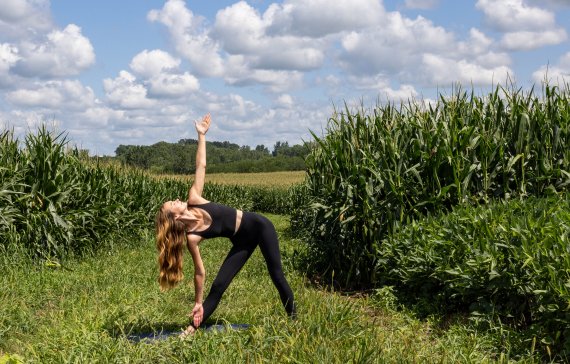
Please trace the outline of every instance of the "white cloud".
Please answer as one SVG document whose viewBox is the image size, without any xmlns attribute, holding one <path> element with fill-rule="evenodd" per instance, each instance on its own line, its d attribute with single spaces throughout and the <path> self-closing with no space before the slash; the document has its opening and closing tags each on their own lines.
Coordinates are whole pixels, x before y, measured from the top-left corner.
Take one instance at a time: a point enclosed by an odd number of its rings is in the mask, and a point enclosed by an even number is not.
<svg viewBox="0 0 570 364">
<path fill-rule="evenodd" d="M 266 28 L 270 23 L 266 19 L 262 19 L 257 10 L 252 7 L 244 1 L 241 1 L 217 12 L 213 33 L 222 43 L 225 51 L 231 54 L 246 54 L 255 53 L 259 48 L 259 44 L 264 41 Z"/>
<path fill-rule="evenodd" d="M 217 14 L 213 34 L 219 40 L 223 47 L 229 54 L 242 55 L 250 68 L 272 70 L 310 70 L 318 68 L 323 64 L 325 56 L 323 50 L 324 42 L 284 34 L 278 35 L 268 35 L 267 31 L 272 22 L 271 16 L 267 16 L 268 10 L 262 17 L 253 7 L 242 1 L 231 6 L 221 10 Z"/>
<path fill-rule="evenodd" d="M 471 28 L 469 34 L 469 38 L 467 41 L 459 42 L 458 48 L 462 54 L 478 54 L 482 53 L 487 52 L 493 43 L 493 40 L 481 31 L 475 28 Z"/>
<path fill-rule="evenodd" d="M 11 110 L 6 112 L 0 111 L 0 127 L 6 127 L 14 130 L 15 137 L 21 140 L 30 130 L 34 130 L 41 125 L 46 125 L 54 129 L 58 129 L 62 126 L 60 120 L 54 118 L 53 114 L 48 117 L 42 112 L 38 110 L 28 110 Z"/>
<path fill-rule="evenodd" d="M 478 0 L 476 7 L 483 11 L 487 23 L 493 28 L 504 33 L 500 44 L 507 50 L 532 50 L 545 46 L 559 44 L 567 39 L 567 34 L 565 29 L 557 26 L 554 13 L 539 7 L 528 6 L 523 0 Z"/>
<path fill-rule="evenodd" d="M 151 21 L 161 23 L 167 27 L 174 43 L 177 52 L 190 62 L 196 74 L 211 77 L 222 76 L 224 68 L 219 45 L 211 39 L 206 30 L 200 29 L 202 20 L 194 16 L 192 12 L 186 8 L 185 3 L 181 0 L 168 0 L 161 10 L 151 10 L 148 14 L 147 18 Z"/>
<path fill-rule="evenodd" d="M 0 72 L 5 72 L 9 70 L 20 58 L 18 54 L 18 48 L 13 45 L 6 43 L 2 43 L 0 46 Z"/>
<path fill-rule="evenodd" d="M 523 0 L 478 0 L 476 4 L 477 8 L 483 11 L 487 22 L 494 28 L 500 31 L 506 32 L 550 29 L 555 26 L 555 18 L 552 12 L 536 7 L 532 7 L 525 4 Z"/>
<path fill-rule="evenodd" d="M 25 36 L 34 36 L 50 30 L 53 27 L 49 11 L 49 0 L 2 0 L 2 4 L 0 7 L 0 33 L 4 40 L 9 40 L 20 39 Z"/>
<path fill-rule="evenodd" d="M 558 29 L 548 30 L 538 32 L 526 31 L 511 32 L 504 35 L 501 42 L 505 49 L 510 50 L 533 50 L 544 46 L 560 44 L 567 39 L 567 34 L 565 30 L 559 27 Z"/>
<path fill-rule="evenodd" d="M 30 14 L 33 10 L 33 6 L 28 1 L 18 0 L 4 0 L 0 9 L 0 20 L 13 22 L 21 20 Z"/>
<path fill-rule="evenodd" d="M 429 9 L 433 8 L 437 6 L 439 2 L 439 0 L 405 0 L 405 4 L 407 8 L 414 9 Z"/>
<path fill-rule="evenodd" d="M 317 38 L 345 31 L 360 29 L 376 25 L 380 22 L 384 13 L 384 9 L 381 1 L 373 0 L 337 0 L 333 1 L 323 0 L 288 0 L 281 5 L 273 4 L 269 7 L 264 16 L 271 22 L 270 32 L 292 34 Z"/>
<path fill-rule="evenodd" d="M 89 40 L 81 34 L 81 29 L 75 25 L 71 24 L 62 30 L 54 30 L 47 35 L 46 40 L 42 43 L 36 43 L 28 41 L 22 42 L 19 48 L 21 58 L 19 62 L 15 65 L 14 70 L 19 74 L 26 77 L 56 77 L 75 76 L 95 63 L 95 56 L 93 48 Z"/>
<path fill-rule="evenodd" d="M 6 94 L 6 99 L 15 105 L 22 107 L 32 107 L 53 109 L 56 111 L 60 109 L 68 110 L 72 111 L 77 110 L 82 110 L 93 105 L 95 101 L 94 93 L 92 89 L 84 86 L 77 80 L 55 80 L 45 82 L 35 83 L 33 88 L 21 89 L 10 92 Z"/>
<path fill-rule="evenodd" d="M 413 85 L 405 84 L 400 85 L 398 89 L 393 88 L 390 83 L 390 79 L 382 75 L 370 76 L 350 76 L 348 80 L 358 90 L 372 91 L 380 97 L 381 101 L 405 101 L 417 97 L 418 93 L 415 89 Z"/>
<path fill-rule="evenodd" d="M 163 98 L 180 97 L 198 90 L 200 85 L 198 79 L 194 76 L 187 72 L 180 73 L 179 68 L 181 62 L 180 60 L 161 50 L 157 50 L 149 51 L 145 50 L 134 56 L 129 66 L 137 75 L 141 76 L 141 81 L 139 86 L 144 85 L 148 88 L 148 96 L 152 98 Z"/>
<path fill-rule="evenodd" d="M 557 82 L 561 83 L 570 81 L 570 51 L 561 56 L 557 63 L 553 65 L 545 65 L 541 67 L 533 73 L 533 81 L 539 84 L 545 80 Z"/>
<path fill-rule="evenodd" d="M 423 73 L 427 76 L 429 84 L 435 84 L 447 87 L 456 82 L 463 84 L 487 85 L 504 81 L 508 75 L 513 75 L 513 71 L 508 66 L 498 66 L 490 68 L 486 68 L 480 65 L 464 59 L 458 60 L 448 58 L 435 54 L 427 53 L 423 55 Z"/>
<path fill-rule="evenodd" d="M 11 85 L 12 83 L 10 75 L 10 68 L 13 67 L 20 58 L 18 54 L 18 49 L 13 45 L 6 43 L 0 43 L 0 88 L 7 87 Z"/>
<path fill-rule="evenodd" d="M 226 96 L 217 96 L 211 99 L 208 105 L 208 110 L 217 110 L 214 115 L 213 125 L 210 136 L 210 140 L 229 140 L 238 144 L 256 145 L 263 144 L 270 147 L 278 140 L 286 140 L 292 144 L 300 143 L 302 138 L 309 141 L 310 135 L 307 129 L 322 130 L 322 123 L 326 121 L 331 114 L 330 104 L 294 103 L 288 107 L 267 108 L 244 98 L 236 97 L 238 95 L 230 95 Z"/>
<path fill-rule="evenodd" d="M 110 104 L 118 108 L 131 109 L 145 109 L 155 106 L 156 102 L 154 100 L 147 98 L 147 89 L 141 84 L 136 82 L 136 77 L 126 71 L 121 71 L 118 77 L 114 79 L 105 79 L 103 82 L 107 98 Z"/>
<path fill-rule="evenodd" d="M 279 97 L 275 100 L 275 104 L 279 107 L 289 108 L 293 106 L 294 106 L 294 101 L 292 96 L 288 94 L 282 94 L 278 96 Z"/>
<path fill-rule="evenodd" d="M 151 78 L 148 82 L 149 86 L 149 96 L 154 97 L 178 97 L 186 95 L 199 89 L 199 82 L 197 78 L 187 72 L 183 74 L 161 74 Z"/>
<path fill-rule="evenodd" d="M 145 50 L 134 56 L 129 66 L 136 74 L 146 78 L 150 78 L 159 75 L 164 72 L 170 72 L 178 69 L 181 62 L 180 60 L 161 50 L 153 50 L 151 51 Z"/>
<path fill-rule="evenodd" d="M 387 13 L 380 26 L 372 27 L 359 32 L 352 32 L 343 37 L 341 44 L 345 52 L 341 56 L 342 65 L 352 74 L 392 74 L 402 72 L 407 69 L 411 69 L 421 61 L 421 57 L 424 52 L 450 52 L 454 47 L 455 42 L 454 35 L 443 28 L 436 26 L 430 21 L 420 16 L 413 20 L 403 17 L 399 12 Z"/>
<path fill-rule="evenodd" d="M 93 107 L 88 108 L 77 114 L 77 118 L 72 119 L 77 121 L 72 124 L 70 123 L 66 124 L 75 129 L 85 129 L 90 130 L 94 127 L 100 128 L 109 125 L 111 121 L 118 120 L 124 117 L 124 110 L 115 110 L 102 105 L 96 105 Z"/>
<path fill-rule="evenodd" d="M 298 88 L 303 84 L 303 73 L 296 71 L 281 71 L 258 69 L 250 69 L 244 56 L 232 56 L 228 58 L 225 80 L 229 85 L 244 86 L 260 84 L 266 87 L 267 91 L 275 93 L 279 93 L 286 92 L 293 89 Z"/>
</svg>

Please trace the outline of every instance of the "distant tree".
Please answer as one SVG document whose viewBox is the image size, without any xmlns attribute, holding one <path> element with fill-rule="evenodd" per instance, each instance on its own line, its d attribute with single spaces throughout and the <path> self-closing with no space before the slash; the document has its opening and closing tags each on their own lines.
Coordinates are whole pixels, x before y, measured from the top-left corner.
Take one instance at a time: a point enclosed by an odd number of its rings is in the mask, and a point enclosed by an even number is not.
<svg viewBox="0 0 570 364">
<path fill-rule="evenodd" d="M 269 154 L 269 150 L 265 145 L 261 144 L 256 146 L 255 151 L 270 155 Z"/>
<path fill-rule="evenodd" d="M 208 141 L 206 144 L 208 156 L 208 168 L 210 172 L 253 172 L 287 170 L 304 170 L 304 157 L 309 149 L 305 146 L 299 145 L 289 146 L 288 142 L 277 141 L 272 154 L 265 145 L 258 145 L 254 149 L 246 145 L 241 146 L 237 144 L 228 142 Z M 115 151 L 117 160 L 124 164 L 148 170 L 154 173 L 164 173 L 189 174 L 194 172 L 196 147 L 197 143 L 196 139 L 180 139 L 177 143 L 159 142 L 149 146 L 119 145 Z"/>
<path fill-rule="evenodd" d="M 278 155 L 283 153 L 284 150 L 289 148 L 288 142 L 286 140 L 285 142 L 277 141 L 274 146 L 274 148 L 272 154 L 274 157 Z"/>
<path fill-rule="evenodd" d="M 228 142 L 229 141 L 218 142 L 220 141 L 213 141 L 208 143 L 219 148 L 230 149 L 238 149 L 241 147 L 237 144 Z"/>
<path fill-rule="evenodd" d="M 308 153 L 310 149 L 307 144 L 303 145 L 297 144 L 298 145 L 289 146 L 288 142 L 283 142 L 277 141 L 274 147 L 274 150 L 272 154 L 275 157 L 280 155 L 290 157 L 298 157 L 305 158 Z"/>
</svg>

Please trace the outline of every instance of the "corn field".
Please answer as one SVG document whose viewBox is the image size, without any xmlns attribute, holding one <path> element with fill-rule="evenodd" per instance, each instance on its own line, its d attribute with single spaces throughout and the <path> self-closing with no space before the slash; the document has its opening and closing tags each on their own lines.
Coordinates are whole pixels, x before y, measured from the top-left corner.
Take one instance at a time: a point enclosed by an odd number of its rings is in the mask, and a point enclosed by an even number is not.
<svg viewBox="0 0 570 364">
<path fill-rule="evenodd" d="M 445 214 L 460 205 L 485 205 L 494 201 L 522 200 L 532 196 L 560 196 L 570 188 L 570 89 L 567 85 L 562 89 L 544 84 L 541 97 L 534 92 L 498 87 L 488 95 L 478 96 L 458 88 L 451 97 L 441 97 L 434 106 L 413 101 L 397 106 L 392 104 L 380 105 L 369 111 L 362 109 L 352 112 L 347 106 L 343 112 L 336 111 L 330 119 L 324 136 L 312 135 L 318 145 L 307 158 L 307 177 L 303 201 L 292 217 L 292 230 L 301 232 L 308 245 L 305 259 L 310 270 L 322 279 L 345 288 L 378 287 L 392 277 L 402 290 L 429 290 L 434 266 L 414 249 L 408 253 L 407 245 L 396 242 L 383 246 L 393 233 L 426 216 Z M 451 236 L 438 251 L 438 259 L 445 260 L 465 236 Z M 500 249 L 479 252 L 498 259 L 516 259 Z M 478 295 L 466 288 L 457 298 L 464 305 L 470 301 L 469 294 Z M 406 274 L 414 275 L 414 269 L 425 268 L 422 279 L 411 280 Z M 561 279 L 566 280 L 570 266 L 553 264 L 567 274 Z M 566 248 L 561 251 L 567 263 L 570 251 Z M 436 284 L 454 284 L 452 280 L 443 279 Z M 545 255 L 540 264 L 555 258 Z M 475 237 L 466 244 L 479 244 Z M 481 264 L 481 257 L 468 263 Z M 568 229 L 566 224 L 563 230 L 567 241 Z M 396 255 L 400 260 L 387 258 Z M 480 267 L 488 270 L 488 264 Z"/>
<path fill-rule="evenodd" d="M 92 253 L 106 246 L 136 242 L 139 232 L 153 227 L 153 220 L 157 210 L 164 201 L 187 196 L 188 182 L 175 178 L 154 179 L 135 169 L 124 169 L 107 165 L 101 166 L 81 158 L 77 150 L 68 147 L 68 141 L 64 133 L 56 134 L 42 127 L 34 134 L 28 134 L 21 146 L 11 131 L 0 132 L 0 258 L 13 262 L 10 257 L 21 255 L 32 259 L 51 260 Z M 290 209 L 289 190 L 282 188 L 208 184 L 204 187 L 204 197 L 247 210 L 282 213 Z"/>
<path fill-rule="evenodd" d="M 459 90 L 450 98 L 441 98 L 435 106 L 411 102 L 398 108 L 394 105 L 378 106 L 368 114 L 364 111 L 336 113 L 330 118 L 325 137 L 313 135 L 318 145 L 307 158 L 307 203 L 293 218 L 297 230 L 306 231 L 319 269 L 331 273 L 344 285 L 369 285 L 377 282 L 377 254 L 381 242 L 396 226 L 430 213 L 449 210 L 453 206 L 464 203 L 484 203 L 496 199 L 507 199 L 554 194 L 567 190 L 570 185 L 570 113 L 569 90 L 545 86 L 543 99 L 531 92 L 498 88 L 484 98 Z"/>
</svg>

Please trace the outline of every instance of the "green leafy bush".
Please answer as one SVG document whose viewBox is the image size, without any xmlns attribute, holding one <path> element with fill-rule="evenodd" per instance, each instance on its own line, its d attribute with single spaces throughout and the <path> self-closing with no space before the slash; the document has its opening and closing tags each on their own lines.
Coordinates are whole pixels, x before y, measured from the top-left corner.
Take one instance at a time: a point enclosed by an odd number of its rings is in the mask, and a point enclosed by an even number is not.
<svg viewBox="0 0 570 364">
<path fill-rule="evenodd" d="M 379 253 L 378 267 L 386 284 L 395 286 L 400 294 L 408 298 L 430 302 L 428 306 L 440 312 L 467 311 L 475 318 L 499 322 L 525 331 L 529 342 L 534 338 L 554 352 L 570 354 L 570 197 L 533 199 L 523 201 L 515 200 L 504 203 L 499 202 L 475 208 L 468 206 L 458 207 L 452 212 L 410 223 L 384 241 Z"/>
</svg>

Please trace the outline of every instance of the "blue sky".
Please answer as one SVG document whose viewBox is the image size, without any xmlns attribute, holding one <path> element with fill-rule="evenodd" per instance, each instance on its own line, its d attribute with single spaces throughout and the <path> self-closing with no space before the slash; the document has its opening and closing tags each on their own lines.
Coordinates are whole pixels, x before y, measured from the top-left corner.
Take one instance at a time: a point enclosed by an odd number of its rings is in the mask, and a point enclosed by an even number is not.
<svg viewBox="0 0 570 364">
<path fill-rule="evenodd" d="M 430 102 L 457 82 L 483 93 L 495 83 L 505 83 L 508 74 L 521 87 L 527 88 L 544 80 L 546 66 L 552 83 L 570 76 L 570 0 L 336 0 L 234 1 L 132 0 L 87 2 L 72 0 L 3 0 L 0 9 L 0 126 L 14 129 L 19 136 L 45 122 L 60 130 L 65 130 L 74 144 L 90 150 L 91 154 L 112 155 L 119 144 L 149 145 L 162 140 L 171 142 L 195 136 L 192 121 L 208 111 L 212 113 L 213 125 L 208 136 L 210 140 L 225 140 L 253 147 L 262 143 L 271 149 L 277 140 L 293 144 L 310 139 L 309 129 L 321 133 L 333 111 L 333 105 L 360 105 L 370 108 L 379 102 L 415 99 Z"/>
</svg>

